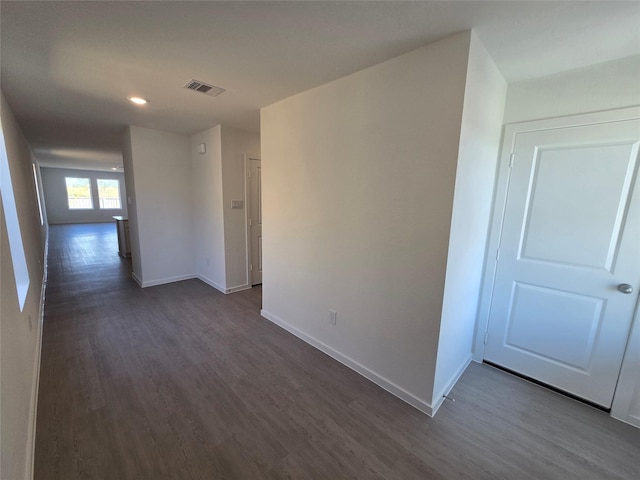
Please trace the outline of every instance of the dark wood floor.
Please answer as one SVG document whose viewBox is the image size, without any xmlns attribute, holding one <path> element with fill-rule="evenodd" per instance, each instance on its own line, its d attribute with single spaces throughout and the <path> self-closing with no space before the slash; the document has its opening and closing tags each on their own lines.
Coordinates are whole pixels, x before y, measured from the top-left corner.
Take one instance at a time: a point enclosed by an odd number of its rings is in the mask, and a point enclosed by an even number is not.
<svg viewBox="0 0 640 480">
<path fill-rule="evenodd" d="M 640 479 L 640 430 L 616 421 L 604 413 L 487 366 L 472 364 L 450 395 L 457 401 L 445 403 L 435 418 L 429 418 L 308 345 L 260 317 L 260 288 L 225 296 L 196 279 L 142 290 L 129 277 L 129 262 L 116 255 L 115 225 L 53 226 L 50 230 L 49 266 L 37 424 L 35 480 L 112 479 L 400 479 Z"/>
</svg>

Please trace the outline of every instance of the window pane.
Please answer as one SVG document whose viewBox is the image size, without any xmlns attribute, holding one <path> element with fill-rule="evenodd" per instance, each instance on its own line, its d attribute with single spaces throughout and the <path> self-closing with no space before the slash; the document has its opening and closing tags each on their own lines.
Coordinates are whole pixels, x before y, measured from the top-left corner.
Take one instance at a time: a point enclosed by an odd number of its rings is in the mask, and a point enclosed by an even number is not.
<svg viewBox="0 0 640 480">
<path fill-rule="evenodd" d="M 121 204 L 119 184 L 119 180 L 115 179 L 99 179 L 97 180 L 100 209 L 121 209 Z"/>
<path fill-rule="evenodd" d="M 91 194 L 90 180 L 87 178 L 66 178 L 67 195 L 68 197 L 69 209 L 93 209 L 93 206 Z"/>
</svg>

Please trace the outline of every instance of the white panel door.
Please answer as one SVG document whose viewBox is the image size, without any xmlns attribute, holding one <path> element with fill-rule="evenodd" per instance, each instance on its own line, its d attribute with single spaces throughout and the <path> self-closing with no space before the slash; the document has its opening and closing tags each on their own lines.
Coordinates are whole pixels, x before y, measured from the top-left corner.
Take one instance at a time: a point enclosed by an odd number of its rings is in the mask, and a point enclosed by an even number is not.
<svg viewBox="0 0 640 480">
<path fill-rule="evenodd" d="M 251 255 L 251 262 L 250 266 L 251 274 L 251 285 L 262 284 L 262 210 L 261 201 L 262 197 L 261 192 L 261 164 L 260 160 L 250 159 L 249 163 L 250 189 L 250 208 L 249 213 L 250 217 L 249 221 L 250 231 Z"/>
<path fill-rule="evenodd" d="M 637 177 L 640 120 L 628 120 L 618 122 L 516 133 L 489 323 L 485 359 L 607 408 L 611 406 L 640 285 L 640 200 Z"/>
</svg>

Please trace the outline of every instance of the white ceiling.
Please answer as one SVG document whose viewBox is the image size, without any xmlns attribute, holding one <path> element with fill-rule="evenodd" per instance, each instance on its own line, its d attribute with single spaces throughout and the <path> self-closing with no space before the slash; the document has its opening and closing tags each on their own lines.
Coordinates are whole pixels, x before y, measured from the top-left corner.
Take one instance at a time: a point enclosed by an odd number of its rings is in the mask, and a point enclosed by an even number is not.
<svg viewBox="0 0 640 480">
<path fill-rule="evenodd" d="M 180 1 L 160 2 L 30 2 L 1 0 L 1 87 L 42 165 L 110 167 L 121 164 L 121 137 L 124 126 L 134 125 L 188 134 L 222 123 L 259 132 L 259 109 L 279 100 L 362 69 L 457 32 L 473 28 L 509 82 L 551 74 L 640 53 L 640 2 L 587 1 L 512 2 L 466 1 L 378 2 L 365 1 L 345 2 L 184 2 Z M 226 88 L 226 93 L 214 98 L 181 88 L 192 78 Z M 132 94 L 148 98 L 152 102 L 141 109 L 125 99 Z"/>
</svg>

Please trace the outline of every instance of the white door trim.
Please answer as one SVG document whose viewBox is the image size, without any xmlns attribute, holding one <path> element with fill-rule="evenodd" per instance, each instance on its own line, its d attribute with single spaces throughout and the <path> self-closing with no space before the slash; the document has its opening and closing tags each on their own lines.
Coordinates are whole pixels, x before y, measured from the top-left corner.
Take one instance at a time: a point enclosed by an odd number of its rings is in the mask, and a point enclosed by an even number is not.
<svg viewBox="0 0 640 480">
<path fill-rule="evenodd" d="M 245 228 L 245 237 L 246 259 L 246 283 L 251 289 L 251 249 L 250 228 L 249 221 L 250 215 L 249 211 L 250 199 L 249 166 L 250 159 L 246 153 L 243 154 L 244 174 L 244 187 L 245 193 L 244 198 Z"/>
<path fill-rule="evenodd" d="M 496 271 L 496 257 L 502 234 L 502 228 L 506 203 L 508 196 L 508 191 L 510 172 L 509 166 L 515 140 L 517 134 L 521 133 L 567 127 L 613 122 L 640 118 L 640 105 L 627 108 L 577 115 L 510 124 L 505 125 L 500 156 L 498 164 L 497 177 L 492 210 L 491 223 L 485 256 L 485 265 L 476 321 L 476 328 L 473 355 L 473 361 L 482 362 L 484 358 L 485 335 L 488 329 L 488 323 L 493 294 L 493 288 Z"/>
<path fill-rule="evenodd" d="M 637 372 L 640 371 L 640 299 L 636 309 L 620 373 L 610 413 L 612 417 L 640 428 L 640 415 L 637 409 L 633 410 L 633 402 L 638 401 L 635 396 L 640 396 L 640 377 Z"/>
<path fill-rule="evenodd" d="M 250 169 L 250 161 L 253 160 L 261 161 L 260 157 L 250 156 L 245 153 L 244 156 L 244 171 L 245 193 L 245 223 L 246 245 L 246 273 L 247 285 L 252 289 L 252 276 L 251 267 L 252 257 L 251 227 L 250 223 L 251 189 L 249 173 Z"/>
</svg>

